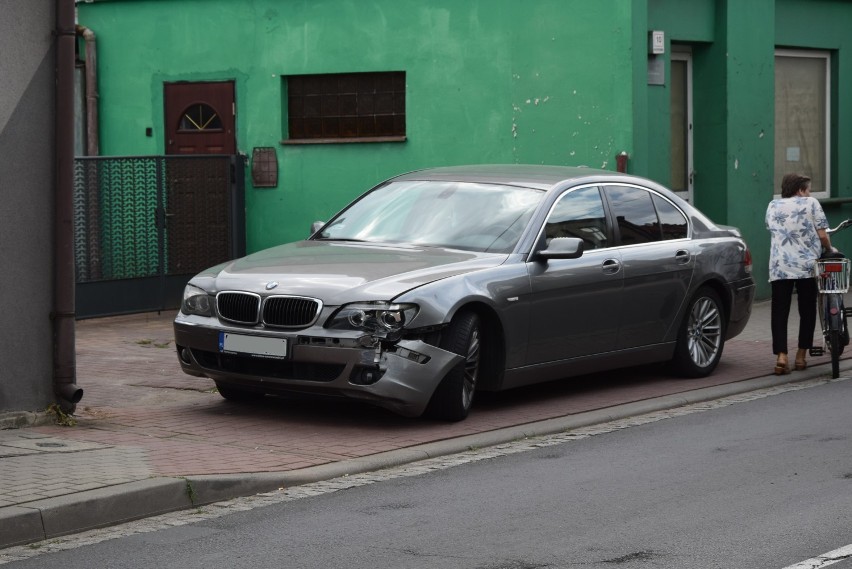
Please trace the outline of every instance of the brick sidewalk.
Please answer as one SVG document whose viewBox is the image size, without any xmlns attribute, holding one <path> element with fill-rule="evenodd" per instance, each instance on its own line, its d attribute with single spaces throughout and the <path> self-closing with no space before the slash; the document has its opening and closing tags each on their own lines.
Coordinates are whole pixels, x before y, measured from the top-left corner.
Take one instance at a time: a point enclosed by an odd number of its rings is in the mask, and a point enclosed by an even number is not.
<svg viewBox="0 0 852 569">
<path fill-rule="evenodd" d="M 711 377 L 690 381 L 667 376 L 660 365 L 632 368 L 479 397 L 467 421 L 452 424 L 403 418 L 358 402 L 274 397 L 260 404 L 242 405 L 226 401 L 216 393 L 213 381 L 184 375 L 177 364 L 172 335 L 173 313 L 134 315 L 77 322 L 77 382 L 86 392 L 76 411 L 76 427 L 42 426 L 0 432 L 0 524 L 11 506 L 154 478 L 289 472 L 545 420 L 766 376 L 772 369 L 767 303 L 758 303 L 745 333 L 727 343 L 720 365 Z M 812 358 L 811 365 L 827 364 L 828 358 Z M 795 373 L 784 380 L 796 380 Z"/>
</svg>

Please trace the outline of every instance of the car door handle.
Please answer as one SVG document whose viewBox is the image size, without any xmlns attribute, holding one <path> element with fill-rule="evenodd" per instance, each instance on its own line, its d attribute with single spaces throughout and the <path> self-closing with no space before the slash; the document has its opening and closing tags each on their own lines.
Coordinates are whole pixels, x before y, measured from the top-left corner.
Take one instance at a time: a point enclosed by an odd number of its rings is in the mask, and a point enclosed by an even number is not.
<svg viewBox="0 0 852 569">
<path fill-rule="evenodd" d="M 621 264 L 617 259 L 608 259 L 603 262 L 601 267 L 604 274 L 615 274 L 619 272 Z"/>
<path fill-rule="evenodd" d="M 686 250 L 678 250 L 675 255 L 675 259 L 677 264 L 688 264 L 691 259 L 691 254 Z"/>
</svg>

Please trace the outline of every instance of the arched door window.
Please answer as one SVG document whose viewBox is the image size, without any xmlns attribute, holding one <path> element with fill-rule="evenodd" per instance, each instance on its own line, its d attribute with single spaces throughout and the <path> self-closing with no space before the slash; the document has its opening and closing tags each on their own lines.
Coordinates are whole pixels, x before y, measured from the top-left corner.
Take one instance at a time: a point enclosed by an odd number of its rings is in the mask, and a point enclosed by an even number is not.
<svg viewBox="0 0 852 569">
<path fill-rule="evenodd" d="M 165 147 L 167 154 L 227 154 L 232 155 L 236 153 L 235 128 L 235 87 L 232 81 L 220 82 L 192 82 L 164 83 Z"/>
<path fill-rule="evenodd" d="M 216 131 L 221 131 L 223 127 L 222 121 L 217 112 L 211 106 L 204 103 L 196 103 L 186 108 L 181 116 L 178 128 L 179 132 Z"/>
</svg>

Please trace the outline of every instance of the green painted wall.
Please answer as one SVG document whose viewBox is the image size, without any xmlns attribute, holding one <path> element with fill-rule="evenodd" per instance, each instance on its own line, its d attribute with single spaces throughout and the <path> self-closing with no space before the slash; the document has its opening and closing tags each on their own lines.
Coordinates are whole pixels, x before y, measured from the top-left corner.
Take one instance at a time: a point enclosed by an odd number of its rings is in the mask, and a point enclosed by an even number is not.
<svg viewBox="0 0 852 569">
<path fill-rule="evenodd" d="M 666 85 L 648 85 L 647 124 L 647 133 L 646 144 L 651 152 L 650 160 L 646 172 L 647 176 L 667 185 L 671 183 L 670 100 L 671 96 L 670 85 L 672 44 L 690 46 L 695 53 L 709 45 L 715 39 L 715 18 L 716 0 L 695 0 L 691 2 L 684 2 L 680 0 L 648 0 L 648 30 L 662 30 L 666 35 Z M 644 81 L 647 83 L 647 66 L 641 62 Z M 714 87 L 710 84 L 709 91 L 715 91 Z M 720 89 L 718 96 L 723 95 Z"/>
<path fill-rule="evenodd" d="M 754 275 L 759 284 L 759 289 L 768 295 L 768 246 L 769 236 L 764 223 L 766 206 L 773 196 L 774 132 L 774 94 L 774 75 L 774 0 L 727 0 L 720 16 L 724 21 L 726 54 L 725 67 L 728 108 L 725 117 L 725 163 L 719 170 L 725 177 L 724 183 L 713 188 L 723 188 L 727 223 L 740 227 L 747 242 L 751 244 L 754 263 Z M 712 192 L 705 185 L 701 194 L 706 196 Z"/>
<path fill-rule="evenodd" d="M 693 0 L 686 2 L 682 0 L 648 0 L 650 30 L 668 30 L 673 41 L 704 42 L 710 42 L 714 40 L 715 28 L 715 17 L 717 0 Z"/>
<path fill-rule="evenodd" d="M 774 52 L 777 47 L 832 50 L 832 199 L 823 204 L 832 224 L 852 215 L 852 206 L 844 201 L 852 197 L 852 168 L 844 157 L 852 153 L 852 34 L 852 3 L 833 0 L 670 0 L 648 0 L 648 28 L 665 30 L 669 55 L 672 42 L 691 46 L 693 57 L 693 72 L 695 204 L 715 220 L 740 227 L 752 250 L 759 298 L 768 297 L 768 236 L 763 221 L 766 205 L 778 189 L 773 187 L 774 109 Z M 657 159 L 651 158 L 645 175 L 668 184 L 670 154 L 669 127 L 669 87 L 649 86 L 647 141 Z M 835 237 L 835 244 L 852 252 L 852 234 Z"/>
<path fill-rule="evenodd" d="M 852 199 L 852 133 L 852 3 L 833 0 L 777 0 L 776 21 L 776 43 L 781 47 L 830 50 L 832 54 L 832 90 L 831 175 L 832 199 L 825 200 L 823 205 L 832 226 L 852 216 L 852 203 L 845 202 Z M 852 255 L 852 232 L 847 231 L 832 238 L 833 244 Z"/>
<path fill-rule="evenodd" d="M 774 88 L 773 55 L 774 0 L 706 0 L 687 2 L 672 0 L 649 0 L 649 28 L 666 32 L 667 48 L 666 86 L 648 85 L 648 147 L 654 150 L 655 159 L 648 164 L 647 175 L 666 184 L 670 182 L 670 61 L 673 43 L 691 48 L 693 65 L 693 111 L 694 203 L 715 221 L 738 226 L 754 252 L 763 251 L 767 238 L 762 220 L 766 204 L 772 198 L 773 144 L 773 106 L 767 96 Z M 763 296 L 767 270 L 766 263 L 758 260 L 755 265 L 755 275 Z"/>
<path fill-rule="evenodd" d="M 634 64 L 632 57 L 634 3 L 627 0 L 538 0 L 524 3 L 511 0 L 434 0 L 427 4 L 417 0 L 118 0 L 79 4 L 79 22 L 97 33 L 100 74 L 101 145 L 103 155 L 157 154 L 164 152 L 162 82 L 189 80 L 235 80 L 238 148 L 249 155 L 254 146 L 275 146 L 281 170 L 277 189 L 246 189 L 247 249 L 251 251 L 306 236 L 310 222 L 327 217 L 371 185 L 391 175 L 416 168 L 461 163 L 504 162 L 582 165 L 615 169 L 615 155 L 622 150 L 634 153 Z M 282 76 L 298 74 L 401 70 L 407 73 L 407 142 L 401 143 L 282 145 Z"/>
<path fill-rule="evenodd" d="M 759 297 L 768 297 L 767 269 L 768 239 L 762 217 L 772 194 L 774 130 L 774 52 L 777 47 L 832 50 L 832 184 L 835 201 L 824 204 L 833 223 L 852 215 L 852 206 L 836 200 L 852 199 L 852 97 L 852 2 L 835 0 L 435 0 L 193 0 L 98 0 L 78 5 L 80 23 L 92 29 L 98 36 L 102 153 L 109 156 L 163 153 L 163 82 L 232 79 L 236 84 L 237 144 L 248 155 L 257 146 L 275 146 L 280 168 L 279 187 L 255 190 L 247 180 L 246 201 L 247 247 L 249 251 L 304 237 L 312 220 L 324 219 L 374 183 L 399 172 L 430 166 L 481 162 L 551 163 L 616 169 L 615 155 L 625 150 L 630 156 L 628 171 L 668 184 L 670 174 L 669 85 L 647 85 L 648 30 L 659 29 L 667 33 L 666 76 L 670 75 L 671 43 L 692 47 L 693 69 L 695 204 L 716 221 L 739 226 L 752 249 Z M 287 74 L 406 71 L 407 142 L 398 143 L 285 145 L 284 97 Z M 839 246 L 852 251 L 852 233 L 836 239 Z"/>
</svg>

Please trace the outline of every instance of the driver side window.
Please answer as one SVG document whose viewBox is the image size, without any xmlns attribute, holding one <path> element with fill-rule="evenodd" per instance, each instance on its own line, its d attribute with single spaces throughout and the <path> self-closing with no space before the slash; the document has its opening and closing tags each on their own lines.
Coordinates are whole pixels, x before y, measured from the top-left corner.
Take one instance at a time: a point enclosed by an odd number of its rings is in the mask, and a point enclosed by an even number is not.
<svg viewBox="0 0 852 569">
<path fill-rule="evenodd" d="M 604 208 L 599 189 L 594 186 L 571 191 L 563 195 L 554 206 L 549 215 L 545 228 L 545 235 L 548 244 L 552 238 L 568 237 L 574 237 L 582 239 L 586 250 L 604 248 L 609 246 L 608 232 Z"/>
</svg>

